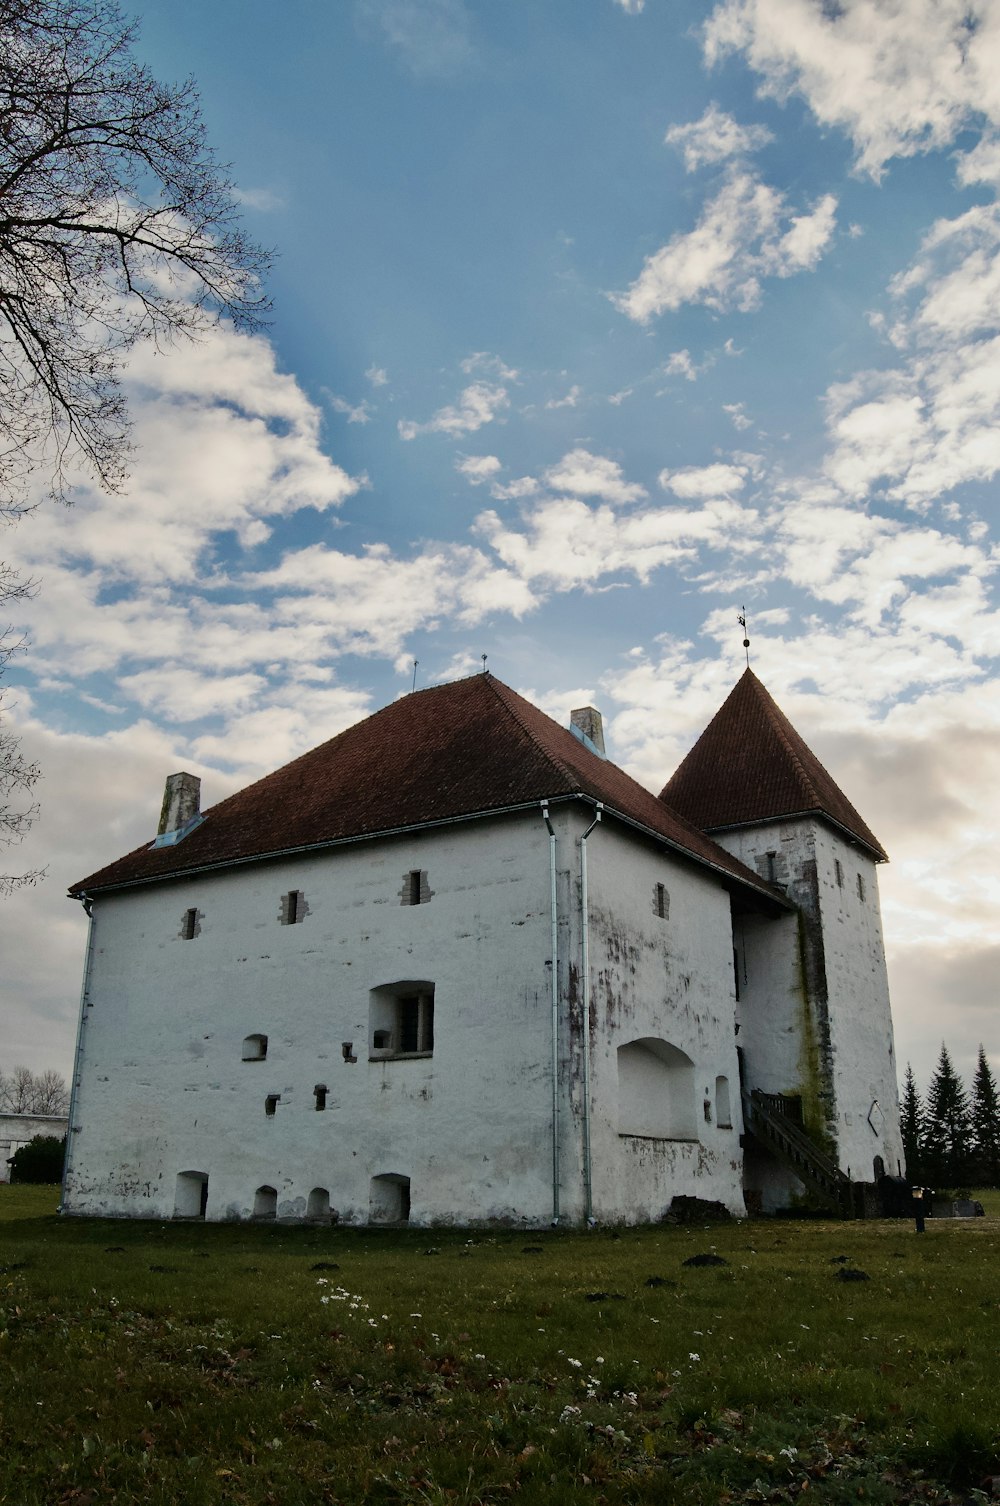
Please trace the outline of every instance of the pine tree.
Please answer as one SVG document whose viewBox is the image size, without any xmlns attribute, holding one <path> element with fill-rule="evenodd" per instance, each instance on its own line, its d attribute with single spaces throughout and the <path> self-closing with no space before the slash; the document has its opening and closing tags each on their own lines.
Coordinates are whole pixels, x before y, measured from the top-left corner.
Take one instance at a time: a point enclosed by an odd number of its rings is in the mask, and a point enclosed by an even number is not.
<svg viewBox="0 0 1000 1506">
<path fill-rule="evenodd" d="M 917 1090 L 911 1065 L 907 1063 L 901 1106 L 901 1128 L 906 1176 L 911 1183 L 918 1184 L 922 1182 L 924 1174 L 923 1159 L 923 1144 L 925 1125 L 925 1115 L 923 1105 Z"/>
<path fill-rule="evenodd" d="M 972 1144 L 977 1182 L 992 1187 L 1000 1187 L 1000 1095 L 982 1044 L 980 1043 L 976 1073 L 973 1084 L 973 1094 L 971 1114 Z"/>
<path fill-rule="evenodd" d="M 952 1064 L 946 1047 L 943 1042 L 939 1060 L 927 1092 L 924 1150 L 924 1172 L 933 1185 L 948 1187 L 969 1186 L 973 1178 L 971 1143 L 971 1119 L 968 1095 Z"/>
</svg>

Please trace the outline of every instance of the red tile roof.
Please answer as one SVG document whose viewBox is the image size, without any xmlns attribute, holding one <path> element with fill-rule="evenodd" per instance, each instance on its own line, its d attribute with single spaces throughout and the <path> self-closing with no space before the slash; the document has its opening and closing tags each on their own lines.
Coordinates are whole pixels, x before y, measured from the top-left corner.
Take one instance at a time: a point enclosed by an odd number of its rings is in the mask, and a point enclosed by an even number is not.
<svg viewBox="0 0 1000 1506">
<path fill-rule="evenodd" d="M 704 831 L 711 832 L 806 813 L 822 815 L 870 850 L 877 862 L 887 860 L 883 848 L 834 781 L 785 716 L 756 675 L 748 668 L 703 734 L 660 793 L 662 800 Z"/>
<path fill-rule="evenodd" d="M 69 893 L 81 895 L 336 843 L 573 796 L 604 802 L 606 809 L 732 879 L 774 899 L 773 891 L 755 875 L 615 765 L 590 751 L 571 733 L 491 675 L 481 675 L 408 695 L 207 811 L 203 822 L 177 845 L 155 849 L 145 846 L 75 884 Z"/>
</svg>

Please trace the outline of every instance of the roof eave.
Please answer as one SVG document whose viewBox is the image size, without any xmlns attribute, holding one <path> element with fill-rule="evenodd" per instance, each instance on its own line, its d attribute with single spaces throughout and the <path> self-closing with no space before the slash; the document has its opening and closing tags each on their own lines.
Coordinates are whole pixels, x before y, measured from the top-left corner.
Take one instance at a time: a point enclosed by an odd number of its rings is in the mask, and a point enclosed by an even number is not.
<svg viewBox="0 0 1000 1506">
<path fill-rule="evenodd" d="M 873 845 L 850 828 L 838 821 L 821 807 L 812 807 L 803 810 L 751 820 L 708 826 L 704 828 L 706 835 L 746 829 L 800 819 L 808 817 L 819 818 L 844 835 L 851 845 L 860 846 L 870 853 L 876 863 L 889 862 L 888 856 L 880 845 Z"/>
<path fill-rule="evenodd" d="M 208 862 L 99 885 L 77 885 L 68 889 L 68 897 L 83 901 L 100 895 L 193 877 L 257 863 L 270 862 L 338 848 L 359 842 L 380 840 L 472 821 L 536 810 L 542 803 L 552 806 L 578 801 L 594 806 L 601 805 L 606 814 L 692 862 L 717 874 L 726 883 L 736 885 L 786 909 L 794 908 L 789 901 L 761 881 L 755 884 L 750 877 L 745 879 L 613 806 L 584 791 L 573 791 L 540 797 L 504 806 L 450 816 L 248 855 Z"/>
</svg>

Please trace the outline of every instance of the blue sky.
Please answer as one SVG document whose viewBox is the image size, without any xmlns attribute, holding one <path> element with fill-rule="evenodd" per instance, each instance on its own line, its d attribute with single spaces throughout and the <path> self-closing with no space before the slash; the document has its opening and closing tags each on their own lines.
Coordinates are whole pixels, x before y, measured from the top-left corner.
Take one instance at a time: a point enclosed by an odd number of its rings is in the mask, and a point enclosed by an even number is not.
<svg viewBox="0 0 1000 1506">
<path fill-rule="evenodd" d="M 926 1082 L 943 1036 L 968 1074 L 980 1039 L 999 1067 L 996 831 L 999 817 L 995 483 L 1000 460 L 1000 18 L 996 5 L 930 0 L 720 0 L 715 6 L 666 0 L 295 0 L 277 26 L 264 0 L 147 0 L 138 52 L 160 78 L 197 77 L 210 139 L 231 166 L 251 232 L 276 249 L 271 326 L 256 338 L 223 330 L 170 352 L 136 351 L 128 377 L 137 444 L 127 493 L 103 498 L 82 478 L 73 510 L 40 509 L 5 541 L 5 554 L 41 582 L 23 621 L 32 646 L 11 674 L 25 749 L 43 765 L 42 813 L 19 857 L 50 875 L 0 912 L 11 1025 L 1 1065 L 70 1066 L 83 928 L 64 887 L 153 834 L 165 774 L 184 767 L 201 774 L 208 804 L 409 689 L 470 672 L 481 662 L 559 717 L 586 700 L 603 708 L 614 757 L 658 789 L 729 690 L 744 663 L 736 614 L 747 605 L 754 667 L 890 851 L 880 880 L 900 1057 Z"/>
</svg>

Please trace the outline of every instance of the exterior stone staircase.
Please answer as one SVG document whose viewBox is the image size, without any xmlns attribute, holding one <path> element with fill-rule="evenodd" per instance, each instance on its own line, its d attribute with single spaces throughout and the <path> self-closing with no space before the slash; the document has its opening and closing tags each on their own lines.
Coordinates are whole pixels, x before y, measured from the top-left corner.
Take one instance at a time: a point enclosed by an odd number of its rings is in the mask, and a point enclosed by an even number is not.
<svg viewBox="0 0 1000 1506">
<path fill-rule="evenodd" d="M 742 1096 L 745 1131 L 756 1139 L 760 1145 L 786 1165 L 822 1203 L 841 1216 L 850 1218 L 855 1210 L 851 1180 L 805 1131 L 795 1118 L 794 1111 L 799 1109 L 798 1100 L 786 1100 L 779 1095 L 743 1089 Z"/>
</svg>

